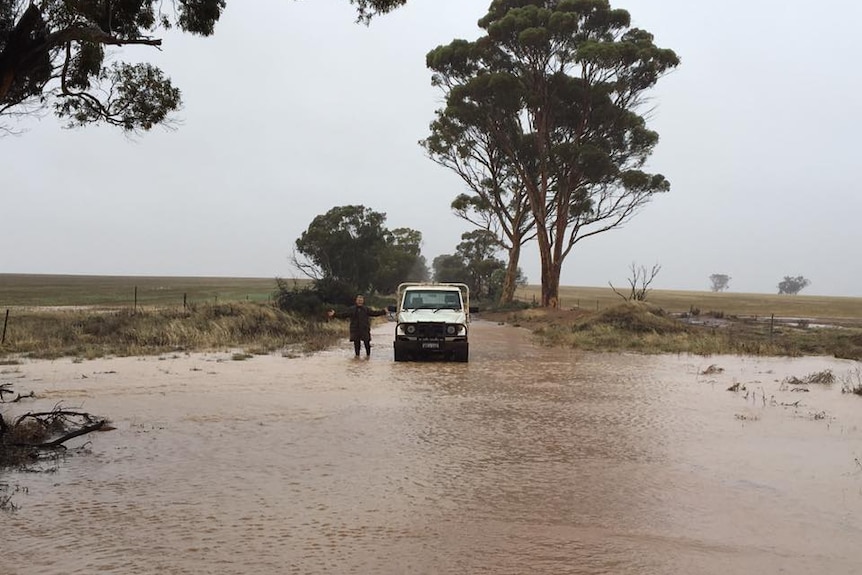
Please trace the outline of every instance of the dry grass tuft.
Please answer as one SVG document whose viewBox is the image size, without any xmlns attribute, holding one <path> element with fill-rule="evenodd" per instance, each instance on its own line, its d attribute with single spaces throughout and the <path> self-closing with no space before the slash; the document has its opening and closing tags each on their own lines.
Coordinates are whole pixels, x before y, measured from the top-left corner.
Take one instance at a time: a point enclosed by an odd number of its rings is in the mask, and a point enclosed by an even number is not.
<svg viewBox="0 0 862 575">
<path fill-rule="evenodd" d="M 86 359 L 108 356 L 156 355 L 169 352 L 223 349 L 252 349 L 258 354 L 271 352 L 300 344 L 308 350 L 322 349 L 344 336 L 344 326 L 339 323 L 327 323 L 299 317 L 279 310 L 267 304 L 236 303 L 192 305 L 188 309 L 104 310 L 43 310 L 19 311 L 10 318 L 6 342 L 0 350 L 0 354 L 17 355 L 33 358 L 52 358 L 69 356 Z"/>
<path fill-rule="evenodd" d="M 585 331 L 599 327 L 604 328 L 609 327 L 636 334 L 667 334 L 682 333 L 686 331 L 686 326 L 677 320 L 668 316 L 659 308 L 645 302 L 630 301 L 603 310 L 594 315 L 583 317 L 573 325 L 573 329 Z"/>
<path fill-rule="evenodd" d="M 836 379 L 831 370 L 828 369 L 823 371 L 811 373 L 800 379 L 794 376 L 789 376 L 782 381 L 782 384 L 793 386 L 813 384 L 830 384 L 834 383 Z"/>
</svg>

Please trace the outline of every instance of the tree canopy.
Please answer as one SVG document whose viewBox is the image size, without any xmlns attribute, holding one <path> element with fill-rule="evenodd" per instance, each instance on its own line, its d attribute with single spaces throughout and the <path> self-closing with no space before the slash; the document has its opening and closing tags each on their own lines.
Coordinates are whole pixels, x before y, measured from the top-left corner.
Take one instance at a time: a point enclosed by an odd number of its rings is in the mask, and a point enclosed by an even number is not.
<svg viewBox="0 0 862 575">
<path fill-rule="evenodd" d="M 541 257 L 542 306 L 557 305 L 561 264 L 578 241 L 622 225 L 656 194 L 670 189 L 663 175 L 647 173 L 643 168 L 658 141 L 658 134 L 647 128 L 645 117 L 639 113 L 645 94 L 664 73 L 680 64 L 675 52 L 655 46 L 651 33 L 630 26 L 629 12 L 611 8 L 607 0 L 494 0 L 479 24 L 486 34 L 475 41 L 456 40 L 427 54 L 427 66 L 434 72 L 432 82 L 444 91 L 447 105 L 438 112 L 429 143 L 445 138 L 442 150 L 454 158 L 472 158 L 487 137 L 517 184 L 490 189 L 492 193 L 509 193 L 521 189 L 525 192 Z"/>
<path fill-rule="evenodd" d="M 399 228 L 389 231 L 385 226 L 386 215 L 361 205 L 347 205 L 333 208 L 324 214 L 316 216 L 308 227 L 296 241 L 297 251 L 305 257 L 305 261 L 295 258 L 295 263 L 305 274 L 319 282 L 341 284 L 354 293 L 369 292 L 393 293 L 399 283 L 406 281 L 421 281 L 427 279 L 428 274 L 424 259 L 421 255 L 422 233 L 408 228 Z"/>
<path fill-rule="evenodd" d="M 73 126 L 95 123 L 108 123 L 128 131 L 149 129 L 164 122 L 181 104 L 180 92 L 159 68 L 147 63 L 106 62 L 106 47 L 134 45 L 161 46 L 161 39 L 155 37 L 158 31 L 173 28 L 201 36 L 210 36 L 225 7 L 225 0 L 177 0 L 170 2 L 151 0 L 80 1 L 48 0 L 38 3 L 21 0 L 0 0 L 0 114 L 20 114 L 52 104 L 56 114 Z"/>
<path fill-rule="evenodd" d="M 164 124 L 181 105 L 181 92 L 159 68 L 148 63 L 107 62 L 106 46 L 118 48 L 131 45 L 161 47 L 160 33 L 172 28 L 203 37 L 211 35 L 226 6 L 226 0 L 45 0 L 39 2 L 25 0 L 0 0 L 0 116 L 24 115 L 49 107 L 70 126 L 104 123 L 129 131 L 150 130 L 154 125 Z M 349 0 L 356 8 L 359 21 L 368 22 L 374 15 L 387 13 L 404 4 L 407 0 Z"/>
<path fill-rule="evenodd" d="M 710 284 L 711 284 L 710 288 L 712 292 L 723 292 L 729 288 L 730 280 L 732 279 L 729 275 L 725 274 L 716 273 L 709 276 Z"/>
<path fill-rule="evenodd" d="M 397 8 L 406 4 L 407 0 L 350 0 L 351 4 L 356 5 L 360 21 L 367 22 L 375 15 L 388 13 Z"/>
<path fill-rule="evenodd" d="M 778 293 L 784 295 L 796 295 L 811 284 L 810 280 L 801 275 L 799 276 L 785 276 L 783 280 L 778 285 Z"/>
</svg>

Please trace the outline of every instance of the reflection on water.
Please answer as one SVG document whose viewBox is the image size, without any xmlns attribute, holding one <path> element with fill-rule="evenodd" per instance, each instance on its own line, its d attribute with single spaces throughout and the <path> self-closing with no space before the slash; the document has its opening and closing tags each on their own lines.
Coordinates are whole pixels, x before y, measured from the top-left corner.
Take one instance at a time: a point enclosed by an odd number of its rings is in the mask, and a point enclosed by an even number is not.
<svg viewBox="0 0 862 575">
<path fill-rule="evenodd" d="M 853 364 L 820 358 L 795 360 L 590 354 L 534 347 L 523 330 L 476 322 L 470 363 L 393 363 L 388 345 L 390 325 L 380 329 L 373 358 L 355 360 L 347 346 L 306 358 L 256 357 L 247 361 L 222 361 L 230 354 L 118 359 L 76 364 L 67 360 L 21 365 L 16 387 L 41 394 L 34 410 L 60 401 L 111 417 L 118 430 L 89 436 L 90 452 L 69 458 L 56 474 L 4 476 L 0 481 L 29 485 L 29 494 L 17 496 L 21 511 L 4 516 L 2 573 L 555 573 L 856 573 L 862 561 L 862 465 L 862 398 L 841 395 L 839 386 L 810 386 L 809 392 L 791 392 L 780 380 L 829 368 L 844 374 Z M 725 368 L 719 375 L 700 375 L 710 363 Z M 725 391 L 734 381 L 745 385 L 746 393 Z"/>
</svg>

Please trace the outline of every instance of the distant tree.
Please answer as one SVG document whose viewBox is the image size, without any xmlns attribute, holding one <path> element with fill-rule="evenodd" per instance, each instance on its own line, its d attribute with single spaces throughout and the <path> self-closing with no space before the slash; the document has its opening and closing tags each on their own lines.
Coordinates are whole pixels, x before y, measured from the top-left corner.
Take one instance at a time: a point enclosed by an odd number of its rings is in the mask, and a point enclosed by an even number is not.
<svg viewBox="0 0 862 575">
<path fill-rule="evenodd" d="M 495 234 L 487 230 L 479 229 L 462 234 L 462 242 L 457 246 L 456 251 L 464 260 L 469 276 L 468 286 L 476 298 L 486 298 L 491 296 L 491 281 L 494 274 L 500 270 L 506 270 L 506 263 L 495 256 L 499 249 L 499 242 Z"/>
<path fill-rule="evenodd" d="M 778 293 L 781 294 L 795 295 L 802 291 L 805 288 L 810 285 L 811 281 L 801 275 L 795 277 L 789 276 L 785 276 L 783 280 L 778 285 Z"/>
<path fill-rule="evenodd" d="M 643 265 L 638 266 L 634 261 L 630 266 L 630 275 L 628 279 L 630 286 L 630 290 L 628 294 L 624 294 L 616 290 L 613 285 L 609 282 L 610 286 L 614 292 L 623 299 L 627 301 L 646 301 L 648 296 L 650 286 L 662 268 L 659 264 L 655 264 L 649 270 Z"/>
<path fill-rule="evenodd" d="M 494 271 L 491 276 L 489 282 L 489 299 L 497 301 L 501 305 L 510 304 L 515 301 L 514 298 L 508 299 L 502 295 L 508 288 L 507 284 L 508 280 L 508 270 L 500 268 Z M 528 279 L 521 268 L 516 268 L 513 284 L 514 288 L 526 286 L 528 282 Z"/>
<path fill-rule="evenodd" d="M 470 281 L 470 276 L 463 256 L 458 254 L 443 254 L 434 258 L 432 263 L 433 273 L 433 278 L 435 282 L 444 282 L 467 283 Z"/>
<path fill-rule="evenodd" d="M 500 247 L 496 235 L 487 230 L 477 229 L 463 234 L 454 254 L 445 254 L 433 259 L 434 280 L 438 282 L 458 282 L 467 284 L 473 297 L 485 299 L 491 298 L 499 299 L 506 273 L 506 263 L 495 256 Z M 518 267 L 515 281 L 526 280 Z"/>
<path fill-rule="evenodd" d="M 106 46 L 119 47 L 134 45 L 159 47 L 163 42 L 153 34 L 174 27 L 194 35 L 207 36 L 212 34 L 225 6 L 225 0 L 177 0 L 47 1 L 0 0 L 0 116 L 32 113 L 52 104 L 56 114 L 73 126 L 105 122 L 127 131 L 146 130 L 168 121 L 169 115 L 181 106 L 180 92 L 159 68 L 147 63 L 108 62 Z"/>
<path fill-rule="evenodd" d="M 411 279 L 410 274 L 419 269 L 422 261 L 420 250 L 421 232 L 407 228 L 400 228 L 390 231 L 385 226 L 386 215 L 361 205 L 347 205 L 333 208 L 326 213 L 315 217 L 309 226 L 296 241 L 296 250 L 304 259 L 294 254 L 294 263 L 298 269 L 321 286 L 348 286 L 353 293 L 378 291 L 390 294 L 400 282 Z M 416 277 L 421 279 L 421 272 Z"/>
<path fill-rule="evenodd" d="M 729 283 L 732 278 L 726 274 L 713 274 L 709 276 L 711 284 L 711 292 L 720 292 L 724 291 L 729 288 Z"/>
</svg>

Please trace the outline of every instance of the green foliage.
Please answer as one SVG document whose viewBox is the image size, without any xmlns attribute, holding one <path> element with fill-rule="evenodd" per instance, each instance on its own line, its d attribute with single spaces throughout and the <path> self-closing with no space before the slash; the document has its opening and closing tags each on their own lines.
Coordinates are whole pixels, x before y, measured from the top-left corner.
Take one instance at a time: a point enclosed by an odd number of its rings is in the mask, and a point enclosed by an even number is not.
<svg viewBox="0 0 862 575">
<path fill-rule="evenodd" d="M 663 74 L 680 63 L 673 51 L 656 47 L 650 33 L 630 27 L 630 17 L 627 11 L 612 9 L 606 0 L 494 0 L 479 25 L 487 34 L 472 42 L 458 40 L 430 51 L 425 62 L 434 73 L 432 83 L 445 91 L 446 103 L 431 126 L 432 134 L 423 144 L 435 160 L 455 169 L 478 167 L 478 171 L 462 170 L 478 200 L 459 198 L 456 210 L 475 212 L 502 205 L 510 216 L 516 213 L 518 203 L 511 200 L 521 194 L 529 207 L 542 262 L 542 305 L 556 303 L 562 262 L 577 241 L 622 225 L 656 194 L 670 189 L 663 175 L 645 173 L 642 168 L 658 141 L 658 134 L 647 128 L 645 118 L 639 114 L 644 91 L 652 87 Z M 506 217 L 495 220 L 505 228 Z"/>
<path fill-rule="evenodd" d="M 368 22 L 375 14 L 386 14 L 399 7 L 406 4 L 407 0 L 350 0 L 350 3 L 357 6 L 358 16 L 359 21 Z"/>
<path fill-rule="evenodd" d="M 304 316 L 322 316 L 325 310 L 324 301 L 315 287 L 307 285 L 300 287 L 295 284 L 291 285 L 283 279 L 277 278 L 277 288 L 274 299 L 276 307 L 282 311 L 295 313 Z"/>
<path fill-rule="evenodd" d="M 810 280 L 801 275 L 796 277 L 790 276 L 785 276 L 783 280 L 778 285 L 779 294 L 795 295 L 799 293 L 811 283 Z"/>
<path fill-rule="evenodd" d="M 458 244 L 455 254 L 446 254 L 436 257 L 433 262 L 434 278 L 436 282 L 458 282 L 467 284 L 471 292 L 471 297 L 478 299 L 499 299 L 503 286 L 506 273 L 506 263 L 494 256 L 499 250 L 499 241 L 491 231 L 478 229 L 462 234 L 462 242 Z M 526 283 L 526 279 L 518 267 L 515 280 L 522 285 Z"/>
<path fill-rule="evenodd" d="M 486 230 L 480 229 L 462 234 L 462 242 L 457 246 L 456 251 L 464 260 L 469 276 L 468 285 L 475 298 L 488 298 L 493 296 L 492 289 L 492 279 L 495 274 L 501 271 L 505 274 L 505 263 L 494 256 L 499 249 L 499 242 L 494 234 Z"/>
<path fill-rule="evenodd" d="M 341 296 L 341 288 L 352 294 L 378 291 L 385 293 L 394 292 L 398 284 L 405 281 L 420 281 L 427 278 L 427 268 L 421 255 L 421 232 L 407 228 L 399 228 L 390 231 L 385 226 L 386 215 L 360 205 L 334 207 L 325 214 L 316 216 L 307 229 L 296 242 L 297 251 L 305 257 L 306 261 L 295 260 L 296 265 L 308 276 L 313 278 L 325 297 Z M 329 284 L 339 286 L 339 293 L 327 293 Z"/>
<path fill-rule="evenodd" d="M 126 131 L 149 130 L 155 125 L 165 123 L 181 105 L 180 92 L 158 68 L 146 63 L 131 64 L 120 62 L 107 65 L 105 46 L 120 47 L 135 45 L 159 47 L 162 41 L 156 35 L 165 30 L 175 28 L 191 34 L 205 36 L 212 35 L 226 5 L 226 0 L 133 0 L 87 1 L 47 0 L 38 3 L 19 0 L 0 0 L 0 115 L 32 112 L 51 105 L 58 116 L 67 120 L 71 127 L 101 122 L 120 127 Z M 406 0 L 349 0 L 356 6 L 359 20 L 367 23 L 374 15 L 387 13 L 406 3 Z"/>
<path fill-rule="evenodd" d="M 68 119 L 71 126 L 103 122 L 120 127 L 126 131 L 147 130 L 166 121 L 181 105 L 180 92 L 158 68 L 146 63 L 107 63 L 105 46 L 141 45 L 158 47 L 162 41 L 152 36 L 163 30 L 175 27 L 188 33 L 206 36 L 212 34 L 225 6 L 225 0 L 177 0 L 169 3 L 153 0 L 114 0 L 110 2 L 72 2 L 57 0 L 27 4 L 14 0 L 0 0 L 0 115 L 13 112 L 29 105 L 39 107 L 52 101 L 57 116 Z"/>
<path fill-rule="evenodd" d="M 443 282 L 466 283 L 470 281 L 470 275 L 463 257 L 456 254 L 443 254 L 436 257 L 432 263 L 434 282 Z"/>
</svg>

